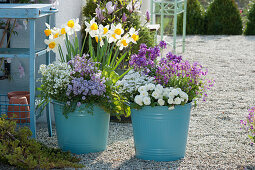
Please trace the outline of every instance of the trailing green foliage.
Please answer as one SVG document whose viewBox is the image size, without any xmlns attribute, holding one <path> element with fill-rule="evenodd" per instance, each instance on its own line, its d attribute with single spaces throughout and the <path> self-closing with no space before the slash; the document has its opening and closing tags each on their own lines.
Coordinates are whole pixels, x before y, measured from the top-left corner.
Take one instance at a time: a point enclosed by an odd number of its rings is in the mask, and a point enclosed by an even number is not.
<svg viewBox="0 0 255 170">
<path fill-rule="evenodd" d="M 187 13 L 186 32 L 188 35 L 199 34 L 204 34 L 205 30 L 204 22 L 204 18 L 205 12 L 203 7 L 198 0 L 188 0 L 187 3 Z M 183 30 L 183 13 L 178 16 L 177 32 L 178 34 L 182 34 Z"/>
<path fill-rule="evenodd" d="M 19 130 L 15 130 L 16 126 L 16 122 L 14 121 L 7 120 L 3 117 L 0 117 L 0 162 L 6 163 L 19 168 L 28 169 L 43 169 L 60 168 L 71 167 L 76 168 L 80 168 L 84 166 L 78 163 L 79 159 L 73 156 L 68 152 L 63 152 L 59 149 L 49 148 L 45 145 L 38 142 L 34 139 L 31 139 L 32 132 L 26 127 L 20 128 Z"/>
<path fill-rule="evenodd" d="M 238 9 L 237 5 L 234 0 L 214 0 L 209 6 L 206 15 L 205 19 L 207 30 L 207 34 L 210 35 L 238 35 L 242 34 L 242 23 L 241 19 L 240 12 Z"/>
<path fill-rule="evenodd" d="M 255 35 L 255 1 L 254 1 L 252 6 L 250 10 L 249 11 L 248 16 L 248 20 L 244 33 L 246 35 Z"/>
</svg>

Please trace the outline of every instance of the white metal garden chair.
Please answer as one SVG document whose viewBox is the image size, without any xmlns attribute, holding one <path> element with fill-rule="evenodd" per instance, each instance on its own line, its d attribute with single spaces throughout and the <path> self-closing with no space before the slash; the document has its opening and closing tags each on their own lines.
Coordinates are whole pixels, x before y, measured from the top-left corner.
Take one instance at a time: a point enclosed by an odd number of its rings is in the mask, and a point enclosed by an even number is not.
<svg viewBox="0 0 255 170">
<path fill-rule="evenodd" d="M 163 40 L 164 32 L 164 16 L 172 16 L 174 17 L 173 26 L 173 43 L 167 42 L 168 44 L 172 44 L 173 46 L 174 54 L 176 51 L 176 44 L 177 24 L 177 15 L 183 13 L 183 25 L 182 44 L 182 49 L 183 53 L 185 50 L 185 46 L 186 28 L 186 18 L 187 4 L 187 0 L 150 0 L 151 2 L 151 8 L 150 6 L 151 12 L 151 24 L 154 24 L 155 20 L 153 17 L 155 15 L 160 15 L 161 17 L 161 23 L 160 21 L 161 27 L 161 40 Z M 159 7 L 159 10 L 156 10 L 156 5 L 158 9 Z"/>
</svg>

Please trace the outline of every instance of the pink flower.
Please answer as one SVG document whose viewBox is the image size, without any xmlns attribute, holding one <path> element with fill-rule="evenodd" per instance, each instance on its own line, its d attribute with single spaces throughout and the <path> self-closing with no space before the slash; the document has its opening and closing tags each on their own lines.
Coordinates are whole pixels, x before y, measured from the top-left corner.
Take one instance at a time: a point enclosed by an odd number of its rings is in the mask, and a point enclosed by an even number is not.
<svg viewBox="0 0 255 170">
<path fill-rule="evenodd" d="M 20 62 L 18 69 L 19 70 L 20 78 L 23 78 L 25 75 L 24 69 L 21 64 Z"/>
</svg>

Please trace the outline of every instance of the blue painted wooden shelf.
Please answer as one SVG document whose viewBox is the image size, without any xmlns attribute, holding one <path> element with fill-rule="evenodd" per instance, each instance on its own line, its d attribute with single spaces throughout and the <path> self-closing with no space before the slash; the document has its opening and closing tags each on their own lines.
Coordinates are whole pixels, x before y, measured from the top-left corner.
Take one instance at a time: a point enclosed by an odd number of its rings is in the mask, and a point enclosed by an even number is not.
<svg viewBox="0 0 255 170">
<path fill-rule="evenodd" d="M 1 4 L 0 9 L 0 18 L 38 18 L 46 16 L 52 13 L 56 13 L 58 11 L 55 9 L 53 9 L 51 4 Z"/>
<path fill-rule="evenodd" d="M 29 48 L 0 48 L 0 57 L 12 58 L 16 57 L 23 58 L 29 58 L 30 56 L 29 51 L 30 53 Z M 35 51 L 35 55 L 38 56 L 40 56 L 47 53 L 46 49 L 36 49 Z"/>
<path fill-rule="evenodd" d="M 29 48 L 0 48 L 0 57 L 7 57 L 5 58 L 14 57 L 24 57 L 29 58 L 29 73 L 30 105 L 30 128 L 33 134 L 32 137 L 36 138 L 36 127 L 35 104 L 35 71 L 36 73 L 35 66 L 35 58 L 41 55 L 46 54 L 46 64 L 48 65 L 50 62 L 50 53 L 46 51 L 46 47 L 43 49 L 36 49 L 35 43 L 36 39 L 35 32 L 36 29 L 35 20 L 42 17 L 46 17 L 46 22 L 50 25 L 50 18 L 52 14 L 53 14 L 59 11 L 57 9 L 53 8 L 51 4 L 0 4 L 0 19 L 27 19 L 29 26 Z M 46 113 L 48 125 L 49 136 L 52 136 L 52 131 L 50 111 L 50 104 L 46 108 Z"/>
</svg>

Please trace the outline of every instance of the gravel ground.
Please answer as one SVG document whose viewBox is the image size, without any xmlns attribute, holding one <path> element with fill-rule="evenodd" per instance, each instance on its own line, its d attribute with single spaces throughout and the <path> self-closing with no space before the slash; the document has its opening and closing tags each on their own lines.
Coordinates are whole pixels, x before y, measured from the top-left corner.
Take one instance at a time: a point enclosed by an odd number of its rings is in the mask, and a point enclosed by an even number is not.
<svg viewBox="0 0 255 170">
<path fill-rule="evenodd" d="M 255 78 L 255 37 L 233 36 L 188 36 L 186 40 L 186 51 L 183 55 L 185 59 L 197 61 L 209 69 L 209 75 L 216 80 L 216 84 L 213 89 L 208 94 L 209 96 L 207 102 L 198 102 L 198 107 L 192 110 L 187 147 L 186 157 L 182 160 L 170 162 L 162 162 L 146 161 L 135 158 L 134 144 L 132 130 L 132 125 L 127 123 L 110 123 L 108 146 L 104 152 L 98 153 L 93 153 L 79 156 L 86 167 L 85 169 L 177 169 L 255 169 L 255 146 L 249 145 L 249 140 L 246 134 L 240 128 L 240 120 L 245 118 L 248 113 L 248 109 L 255 104 Z M 52 147 L 57 147 L 57 142 L 55 130 L 52 138 L 47 137 L 47 129 L 41 125 L 38 129 L 38 140 L 42 141 Z M 182 48 L 179 47 L 177 52 Z"/>
</svg>

